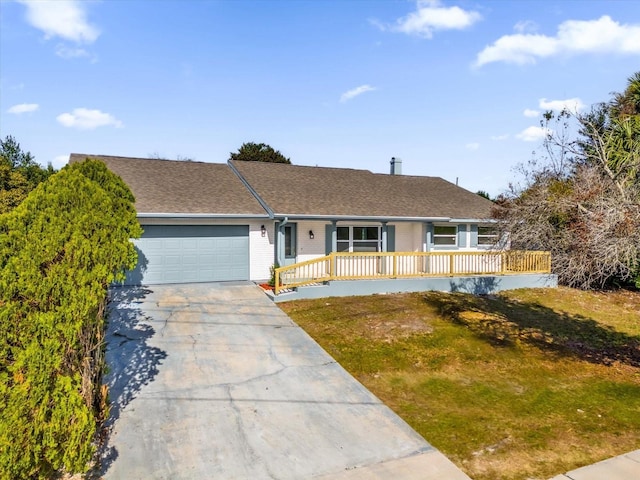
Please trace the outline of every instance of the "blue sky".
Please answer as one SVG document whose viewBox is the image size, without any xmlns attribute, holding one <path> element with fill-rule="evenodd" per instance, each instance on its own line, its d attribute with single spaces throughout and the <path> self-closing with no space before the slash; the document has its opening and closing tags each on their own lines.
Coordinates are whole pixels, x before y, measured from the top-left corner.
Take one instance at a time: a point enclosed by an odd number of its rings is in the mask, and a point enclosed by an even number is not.
<svg viewBox="0 0 640 480">
<path fill-rule="evenodd" d="M 440 176 L 473 191 L 484 190 L 495 195 L 505 190 L 514 176 L 513 167 L 530 159 L 533 151 L 541 152 L 540 112 L 566 105 L 580 109 L 609 98 L 611 92 L 624 90 L 628 76 L 640 69 L 640 2 L 631 0 L 612 1 L 322 0 L 222 0 L 218 1 L 190 0 L 16 1 L 0 0 L 0 136 L 11 135 L 42 164 L 64 165 L 70 153 L 173 158 L 222 163 L 246 141 L 269 143 L 297 164 L 359 168 L 387 174 L 391 156 L 402 158 L 404 174 Z"/>
</svg>

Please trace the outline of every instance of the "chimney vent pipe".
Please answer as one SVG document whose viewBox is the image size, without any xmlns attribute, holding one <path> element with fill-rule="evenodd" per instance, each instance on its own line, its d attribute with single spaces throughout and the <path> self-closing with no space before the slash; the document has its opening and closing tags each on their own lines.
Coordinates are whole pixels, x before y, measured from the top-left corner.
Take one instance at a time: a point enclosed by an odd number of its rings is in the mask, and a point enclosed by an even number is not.
<svg viewBox="0 0 640 480">
<path fill-rule="evenodd" d="M 401 175 L 402 173 L 402 161 L 400 158 L 392 157 L 391 159 L 390 166 L 391 164 L 390 173 L 392 175 Z"/>
</svg>

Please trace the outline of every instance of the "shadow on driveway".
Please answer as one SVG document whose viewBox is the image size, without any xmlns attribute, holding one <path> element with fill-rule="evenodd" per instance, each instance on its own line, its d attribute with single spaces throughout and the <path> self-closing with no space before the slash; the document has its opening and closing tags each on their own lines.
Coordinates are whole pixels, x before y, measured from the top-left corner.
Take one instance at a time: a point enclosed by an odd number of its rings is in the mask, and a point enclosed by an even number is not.
<svg viewBox="0 0 640 480">
<path fill-rule="evenodd" d="M 166 352 L 148 344 L 149 339 L 156 333 L 149 321 L 151 316 L 141 309 L 142 302 L 152 291 L 144 287 L 113 287 L 110 292 L 108 327 L 106 337 L 106 359 L 108 371 L 104 381 L 108 385 L 110 407 L 109 416 L 104 426 L 105 434 L 99 452 L 101 475 L 105 473 L 118 455 L 117 449 L 107 441 L 114 424 L 120 416 L 121 412 L 136 396 L 144 385 L 148 384 L 158 375 L 158 367 L 167 356 Z"/>
<path fill-rule="evenodd" d="M 384 479 L 405 480 L 469 480 L 464 474 L 344 370 L 256 286 L 247 282 L 223 282 L 155 286 L 151 289 L 114 289 L 108 333 L 107 360 L 111 370 L 107 377 L 113 405 L 109 421 L 109 435 L 103 452 L 102 475 L 106 480 L 189 480 L 194 479 L 293 480 L 316 478 L 326 480 Z"/>
</svg>

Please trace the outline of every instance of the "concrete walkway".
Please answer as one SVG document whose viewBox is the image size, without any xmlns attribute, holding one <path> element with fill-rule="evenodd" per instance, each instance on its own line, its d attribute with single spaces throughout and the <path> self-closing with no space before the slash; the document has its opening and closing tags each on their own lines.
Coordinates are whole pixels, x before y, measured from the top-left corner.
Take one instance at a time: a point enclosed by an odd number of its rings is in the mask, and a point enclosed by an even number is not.
<svg viewBox="0 0 640 480">
<path fill-rule="evenodd" d="M 107 342 L 108 380 L 112 405 L 110 421 L 111 433 L 103 451 L 102 474 L 105 479 L 305 479 L 340 480 L 372 479 L 415 480 L 461 480 L 469 478 L 345 371 L 252 283 L 200 284 L 113 289 Z"/>
<path fill-rule="evenodd" d="M 550 480 L 635 480 L 640 479 L 640 449 L 627 454 L 618 456 L 595 464 L 577 469 L 563 475 L 559 475 Z"/>
</svg>

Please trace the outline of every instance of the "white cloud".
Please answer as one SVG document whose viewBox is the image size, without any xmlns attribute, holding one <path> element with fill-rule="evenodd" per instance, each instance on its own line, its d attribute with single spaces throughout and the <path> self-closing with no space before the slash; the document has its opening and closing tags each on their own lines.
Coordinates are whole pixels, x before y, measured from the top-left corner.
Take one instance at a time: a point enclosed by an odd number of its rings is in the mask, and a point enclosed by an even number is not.
<svg viewBox="0 0 640 480">
<path fill-rule="evenodd" d="M 516 34 L 504 36 L 499 39 L 492 45 L 486 48 L 478 54 L 475 66 L 479 67 L 488 63 L 500 61 L 519 64 L 535 63 L 535 57 L 546 57 L 557 53 L 557 49 L 556 40 L 542 35 Z"/>
<path fill-rule="evenodd" d="M 553 132 L 546 127 L 534 126 L 530 126 L 515 136 L 519 139 L 528 142 L 540 141 L 544 139 Z"/>
<path fill-rule="evenodd" d="M 538 26 L 535 22 L 528 20 L 524 21 L 521 21 L 517 22 L 514 26 L 514 30 L 519 33 L 532 33 L 537 31 L 538 30 Z"/>
<path fill-rule="evenodd" d="M 474 151 L 479 149 L 480 147 L 480 143 L 474 142 L 464 145 L 469 150 Z"/>
<path fill-rule="evenodd" d="M 539 100 L 539 107 L 546 110 L 556 111 L 559 112 L 565 110 L 572 113 L 576 113 L 585 108 L 587 106 L 580 100 L 582 99 L 575 97 L 577 98 L 573 98 L 562 100 L 552 100 L 548 101 L 544 98 Z"/>
<path fill-rule="evenodd" d="M 29 24 L 45 33 L 45 38 L 60 37 L 64 39 L 78 43 L 92 43 L 99 37 L 100 31 L 88 22 L 85 8 L 87 3 L 75 0 L 58 0 L 54 1 L 32 0 L 17 0 L 28 8 L 26 17 Z"/>
<path fill-rule="evenodd" d="M 491 136 L 490 139 L 494 141 L 503 141 L 508 139 L 510 135 L 506 134 L 501 134 L 503 135 L 499 135 Z"/>
<path fill-rule="evenodd" d="M 342 94 L 340 98 L 340 102 L 343 103 L 354 98 L 355 97 L 367 92 L 376 90 L 376 88 L 366 84 L 357 87 L 346 92 Z"/>
<path fill-rule="evenodd" d="M 483 18 L 478 12 L 465 10 L 457 6 L 447 7 L 443 6 L 439 0 L 417 0 L 416 11 L 412 12 L 408 15 L 397 20 L 395 24 L 391 25 L 385 25 L 375 21 L 374 24 L 383 30 L 388 30 L 418 36 L 425 38 L 432 38 L 434 31 L 441 30 L 461 30 L 469 27 Z"/>
<path fill-rule="evenodd" d="M 82 48 L 71 48 L 62 44 L 57 45 L 55 53 L 60 57 L 64 59 L 69 59 L 87 57 L 94 59 L 93 55 L 86 50 Z"/>
<path fill-rule="evenodd" d="M 534 64 L 539 59 L 559 55 L 574 55 L 584 53 L 640 54 L 640 24 L 621 24 L 613 20 L 608 16 L 603 16 L 598 19 L 589 21 L 569 20 L 560 24 L 556 35 L 552 37 L 544 35 L 520 33 L 502 36 L 491 45 L 486 47 L 478 54 L 475 64 L 476 68 L 493 62 L 501 62 L 520 64 Z"/>
<path fill-rule="evenodd" d="M 57 121 L 65 127 L 71 127 L 84 130 L 94 129 L 103 126 L 113 126 L 120 129 L 123 125 L 122 122 L 114 117 L 110 114 L 102 112 L 99 110 L 92 110 L 84 108 L 75 108 L 72 113 L 63 113 L 57 117 Z"/>
<path fill-rule="evenodd" d="M 541 113 L 537 110 L 529 109 L 528 108 L 523 111 L 523 115 L 526 117 L 534 118 L 539 116 L 540 114 Z"/>
<path fill-rule="evenodd" d="M 26 113 L 33 112 L 39 109 L 39 105 L 37 104 L 31 103 L 33 104 L 22 103 L 24 104 L 18 104 L 11 107 L 7 110 L 8 113 L 15 114 L 21 114 Z"/>
</svg>

